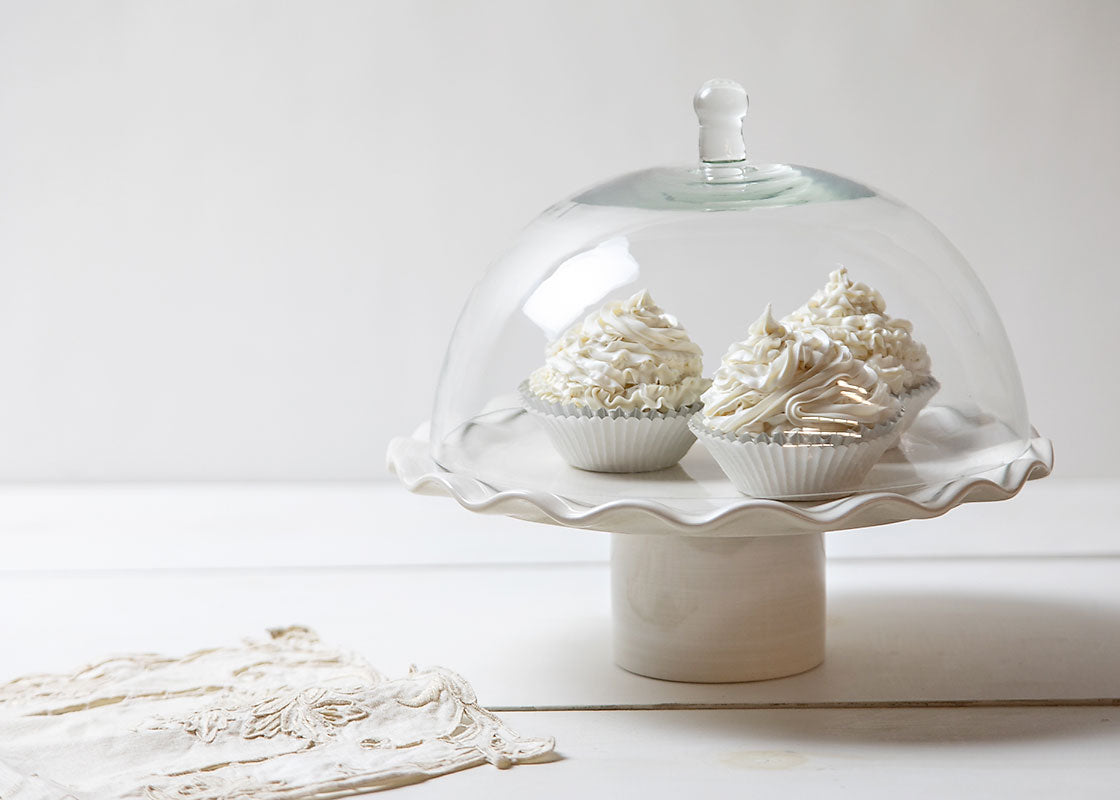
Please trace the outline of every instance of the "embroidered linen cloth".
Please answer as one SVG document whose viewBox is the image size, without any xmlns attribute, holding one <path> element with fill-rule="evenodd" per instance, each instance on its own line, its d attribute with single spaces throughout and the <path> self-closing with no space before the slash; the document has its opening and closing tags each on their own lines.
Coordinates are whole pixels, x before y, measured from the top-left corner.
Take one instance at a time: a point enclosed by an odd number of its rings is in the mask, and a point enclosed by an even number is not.
<svg viewBox="0 0 1120 800">
<path fill-rule="evenodd" d="M 396 787 L 489 762 L 499 768 L 547 757 L 555 749 L 552 738 L 522 739 L 477 703 L 471 686 L 457 674 L 441 668 L 411 671 L 403 678 L 389 680 L 356 655 L 327 646 L 305 627 L 272 630 L 270 639 L 199 651 L 180 658 L 141 654 L 110 658 L 67 675 L 38 675 L 21 678 L 0 687 L 0 799 L 9 800 L 148 798 L 155 800 L 289 800 L 338 798 Z"/>
</svg>

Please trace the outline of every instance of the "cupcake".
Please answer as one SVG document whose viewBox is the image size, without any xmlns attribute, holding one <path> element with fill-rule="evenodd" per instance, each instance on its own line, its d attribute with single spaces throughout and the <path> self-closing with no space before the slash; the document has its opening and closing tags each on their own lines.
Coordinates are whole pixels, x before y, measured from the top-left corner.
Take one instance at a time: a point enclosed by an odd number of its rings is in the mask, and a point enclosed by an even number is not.
<svg viewBox="0 0 1120 800">
<path fill-rule="evenodd" d="M 774 320 L 769 306 L 751 327 L 747 339 L 728 348 L 710 388 L 702 395 L 703 409 L 690 420 L 690 426 L 739 491 L 752 496 L 791 499 L 813 496 L 846 494 L 856 488 L 886 449 L 899 416 L 900 402 L 875 370 L 821 328 L 812 326 L 788 327 Z"/>
<path fill-rule="evenodd" d="M 879 292 L 863 283 L 852 281 L 844 267 L 830 273 L 828 283 L 811 297 L 807 303 L 783 319 L 783 323 L 791 327 L 812 326 L 821 328 L 834 340 L 848 347 L 856 358 L 866 361 L 899 399 L 902 408 L 898 424 L 894 432 L 894 443 L 912 425 L 918 414 L 940 387 L 931 374 L 929 357 L 925 347 L 913 338 L 912 324 L 908 320 L 892 318 L 887 315 L 885 301 Z"/>
<path fill-rule="evenodd" d="M 570 329 L 546 348 L 546 362 L 519 387 L 524 408 L 539 421 L 557 451 L 572 467 L 601 472 L 642 472 L 666 468 L 678 462 L 696 440 L 687 425 L 687 418 L 698 409 L 700 396 L 710 383 L 702 377 L 702 352 L 672 315 L 666 314 L 643 289 L 626 300 L 611 302 Z"/>
</svg>

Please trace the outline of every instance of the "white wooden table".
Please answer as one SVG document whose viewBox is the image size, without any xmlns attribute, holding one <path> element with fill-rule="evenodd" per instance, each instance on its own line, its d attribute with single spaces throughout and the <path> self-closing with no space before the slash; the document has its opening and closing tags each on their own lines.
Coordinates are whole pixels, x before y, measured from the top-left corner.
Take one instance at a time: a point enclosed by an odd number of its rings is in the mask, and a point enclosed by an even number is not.
<svg viewBox="0 0 1120 800">
<path fill-rule="evenodd" d="M 829 644 L 825 665 L 801 676 L 755 684 L 695 685 L 660 682 L 622 672 L 610 662 L 608 536 L 467 513 L 446 499 L 413 497 L 394 485 L 0 486 L 0 681 L 28 672 L 67 670 L 113 651 L 184 652 L 295 623 L 315 628 L 325 639 L 360 651 L 387 674 L 404 672 L 410 663 L 448 665 L 473 682 L 481 701 L 525 735 L 555 735 L 563 760 L 504 771 L 483 767 L 396 791 L 396 795 L 521 797 L 726 795 L 864 797 L 1120 797 L 1120 483 L 1045 480 L 1010 502 L 965 507 L 939 519 L 829 535 Z"/>
</svg>

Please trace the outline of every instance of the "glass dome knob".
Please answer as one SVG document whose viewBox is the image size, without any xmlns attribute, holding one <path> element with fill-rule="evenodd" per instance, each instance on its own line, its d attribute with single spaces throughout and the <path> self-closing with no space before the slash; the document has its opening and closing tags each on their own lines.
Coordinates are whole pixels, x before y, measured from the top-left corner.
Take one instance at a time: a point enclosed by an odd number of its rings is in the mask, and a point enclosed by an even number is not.
<svg viewBox="0 0 1120 800">
<path fill-rule="evenodd" d="M 724 164 L 744 161 L 747 157 L 743 133 L 743 122 L 748 106 L 748 95 L 739 83 L 726 79 L 713 79 L 704 83 L 695 96 L 693 105 L 700 124 L 699 141 L 700 160 L 707 164 Z"/>
</svg>

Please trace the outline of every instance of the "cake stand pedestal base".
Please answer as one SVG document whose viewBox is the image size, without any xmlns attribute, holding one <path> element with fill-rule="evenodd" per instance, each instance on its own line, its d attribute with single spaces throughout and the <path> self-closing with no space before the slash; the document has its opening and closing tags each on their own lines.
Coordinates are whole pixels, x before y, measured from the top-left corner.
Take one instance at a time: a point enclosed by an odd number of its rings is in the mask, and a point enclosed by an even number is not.
<svg viewBox="0 0 1120 800">
<path fill-rule="evenodd" d="M 612 533 L 612 592 L 614 659 L 620 667 L 643 676 L 674 681 L 713 683 L 763 680 L 798 674 L 819 665 L 824 659 L 826 594 L 823 537 L 818 533 L 740 538 Z"/>
</svg>

